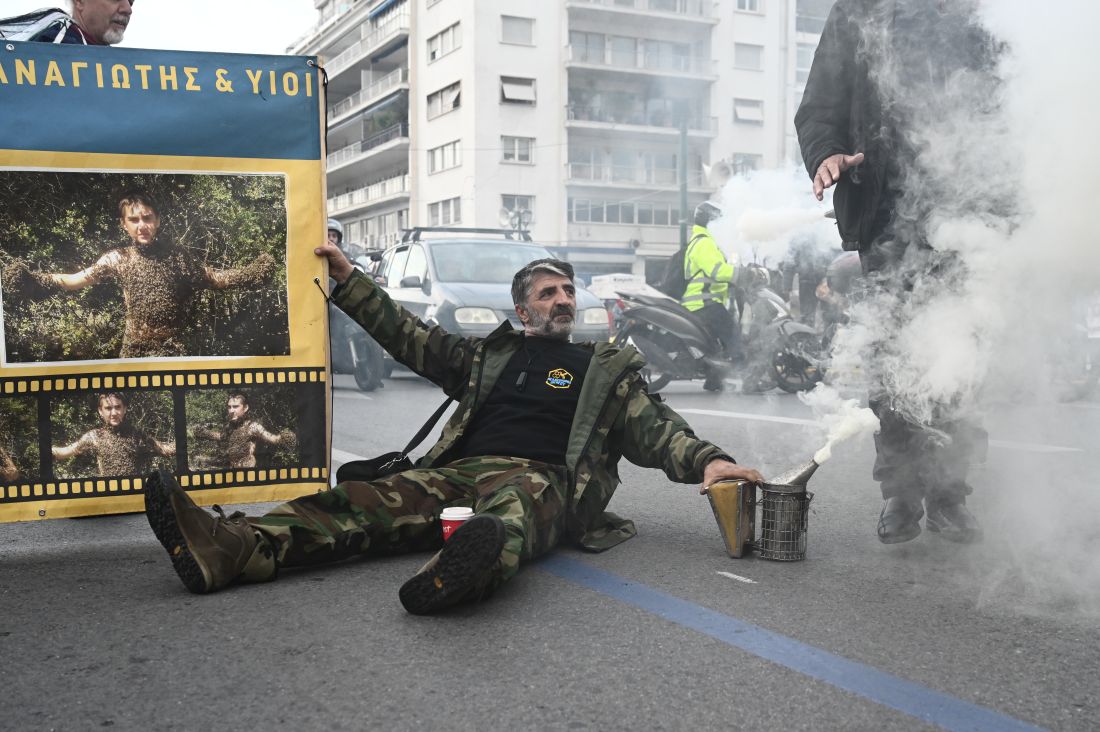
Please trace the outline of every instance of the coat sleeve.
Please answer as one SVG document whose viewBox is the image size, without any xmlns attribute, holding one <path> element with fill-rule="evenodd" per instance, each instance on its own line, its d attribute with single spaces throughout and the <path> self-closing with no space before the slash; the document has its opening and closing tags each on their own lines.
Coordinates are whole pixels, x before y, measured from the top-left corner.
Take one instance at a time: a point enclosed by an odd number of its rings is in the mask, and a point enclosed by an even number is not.
<svg viewBox="0 0 1100 732">
<path fill-rule="evenodd" d="M 850 117 L 856 67 L 857 30 L 850 20 L 846 3 L 838 2 L 831 10 L 825 24 L 812 64 L 801 103 L 795 115 L 795 126 L 804 162 L 811 179 L 825 158 L 838 153 L 852 154 L 850 135 Z"/>
<path fill-rule="evenodd" d="M 714 458 L 732 459 L 716 445 L 698 438 L 683 417 L 657 397 L 650 395 L 639 378 L 631 387 L 626 407 L 621 414 L 623 435 L 622 454 L 631 462 L 642 467 L 661 469 L 671 481 L 686 483 L 702 482 L 704 469 L 707 463 Z"/>
<path fill-rule="evenodd" d="M 388 294 L 361 272 L 356 271 L 349 279 L 335 289 L 332 295 L 333 302 L 352 318 L 400 363 L 439 386 L 450 396 L 458 398 L 466 387 L 472 367 L 474 355 L 479 339 L 470 339 L 448 333 L 439 326 L 430 327 L 410 312 L 392 301 Z"/>
</svg>

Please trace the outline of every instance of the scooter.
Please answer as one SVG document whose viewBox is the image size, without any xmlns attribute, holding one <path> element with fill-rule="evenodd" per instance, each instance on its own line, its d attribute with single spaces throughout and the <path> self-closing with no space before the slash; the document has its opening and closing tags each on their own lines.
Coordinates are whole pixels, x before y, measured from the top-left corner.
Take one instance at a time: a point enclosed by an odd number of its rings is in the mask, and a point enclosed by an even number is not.
<svg viewBox="0 0 1100 732">
<path fill-rule="evenodd" d="M 822 360 L 819 351 L 820 338 L 814 329 L 796 321 L 782 298 L 768 287 L 769 276 L 765 268 L 751 264 L 751 275 L 740 293 L 742 311 L 737 320 L 742 330 L 742 345 L 749 358 L 743 377 L 743 390 L 747 392 L 765 391 L 775 386 L 789 393 L 810 389 L 823 378 Z M 623 313 L 621 328 L 616 336 L 616 342 L 632 344 L 646 358 L 650 392 L 655 393 L 674 380 L 705 379 L 709 370 L 716 369 L 729 372 L 733 369 L 722 353 L 717 339 L 696 316 L 671 298 L 634 294 L 618 293 L 629 306 Z"/>
</svg>

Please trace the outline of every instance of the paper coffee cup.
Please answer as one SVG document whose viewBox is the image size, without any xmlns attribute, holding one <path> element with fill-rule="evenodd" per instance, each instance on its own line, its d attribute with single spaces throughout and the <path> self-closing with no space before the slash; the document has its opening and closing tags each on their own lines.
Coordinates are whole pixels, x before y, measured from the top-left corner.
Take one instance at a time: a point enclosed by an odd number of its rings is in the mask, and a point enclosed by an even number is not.
<svg viewBox="0 0 1100 732">
<path fill-rule="evenodd" d="M 455 530 L 465 522 L 474 516 L 474 512 L 471 508 L 463 507 L 449 507 L 442 510 L 441 517 L 442 531 L 444 541 L 448 540 Z"/>
</svg>

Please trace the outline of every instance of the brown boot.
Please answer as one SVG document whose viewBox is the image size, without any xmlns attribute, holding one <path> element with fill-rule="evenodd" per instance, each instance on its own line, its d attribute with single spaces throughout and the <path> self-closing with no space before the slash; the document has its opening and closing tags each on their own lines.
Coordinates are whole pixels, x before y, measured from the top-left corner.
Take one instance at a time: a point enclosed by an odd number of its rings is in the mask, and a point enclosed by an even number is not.
<svg viewBox="0 0 1100 732">
<path fill-rule="evenodd" d="M 177 573 L 187 588 L 194 593 L 207 593 L 229 585 L 241 575 L 257 547 L 258 539 L 254 529 L 236 513 L 227 518 L 218 506 L 213 507 L 220 515 L 214 516 L 197 506 L 178 485 L 170 473 L 161 470 L 154 473 L 146 480 L 144 488 L 146 514 L 152 528 L 158 539 L 168 552 Z"/>
<path fill-rule="evenodd" d="M 492 568 L 497 564 L 504 546 L 505 528 L 500 518 L 490 514 L 479 514 L 470 519 L 457 529 L 440 552 L 400 588 L 399 599 L 409 613 L 420 615 L 430 614 L 463 602 L 484 598 L 490 581 Z"/>
</svg>

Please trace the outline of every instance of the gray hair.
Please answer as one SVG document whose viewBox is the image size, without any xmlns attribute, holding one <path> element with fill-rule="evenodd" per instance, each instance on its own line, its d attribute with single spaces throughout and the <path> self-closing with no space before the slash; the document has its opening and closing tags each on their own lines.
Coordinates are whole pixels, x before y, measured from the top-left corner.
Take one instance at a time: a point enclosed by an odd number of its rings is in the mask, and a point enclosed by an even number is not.
<svg viewBox="0 0 1100 732">
<path fill-rule="evenodd" d="M 548 273 L 566 277 L 572 282 L 575 277 L 574 269 L 570 263 L 551 258 L 545 258 L 530 262 L 518 271 L 514 276 L 511 288 L 512 299 L 515 305 L 525 306 L 530 296 L 532 283 L 536 273 Z"/>
</svg>

